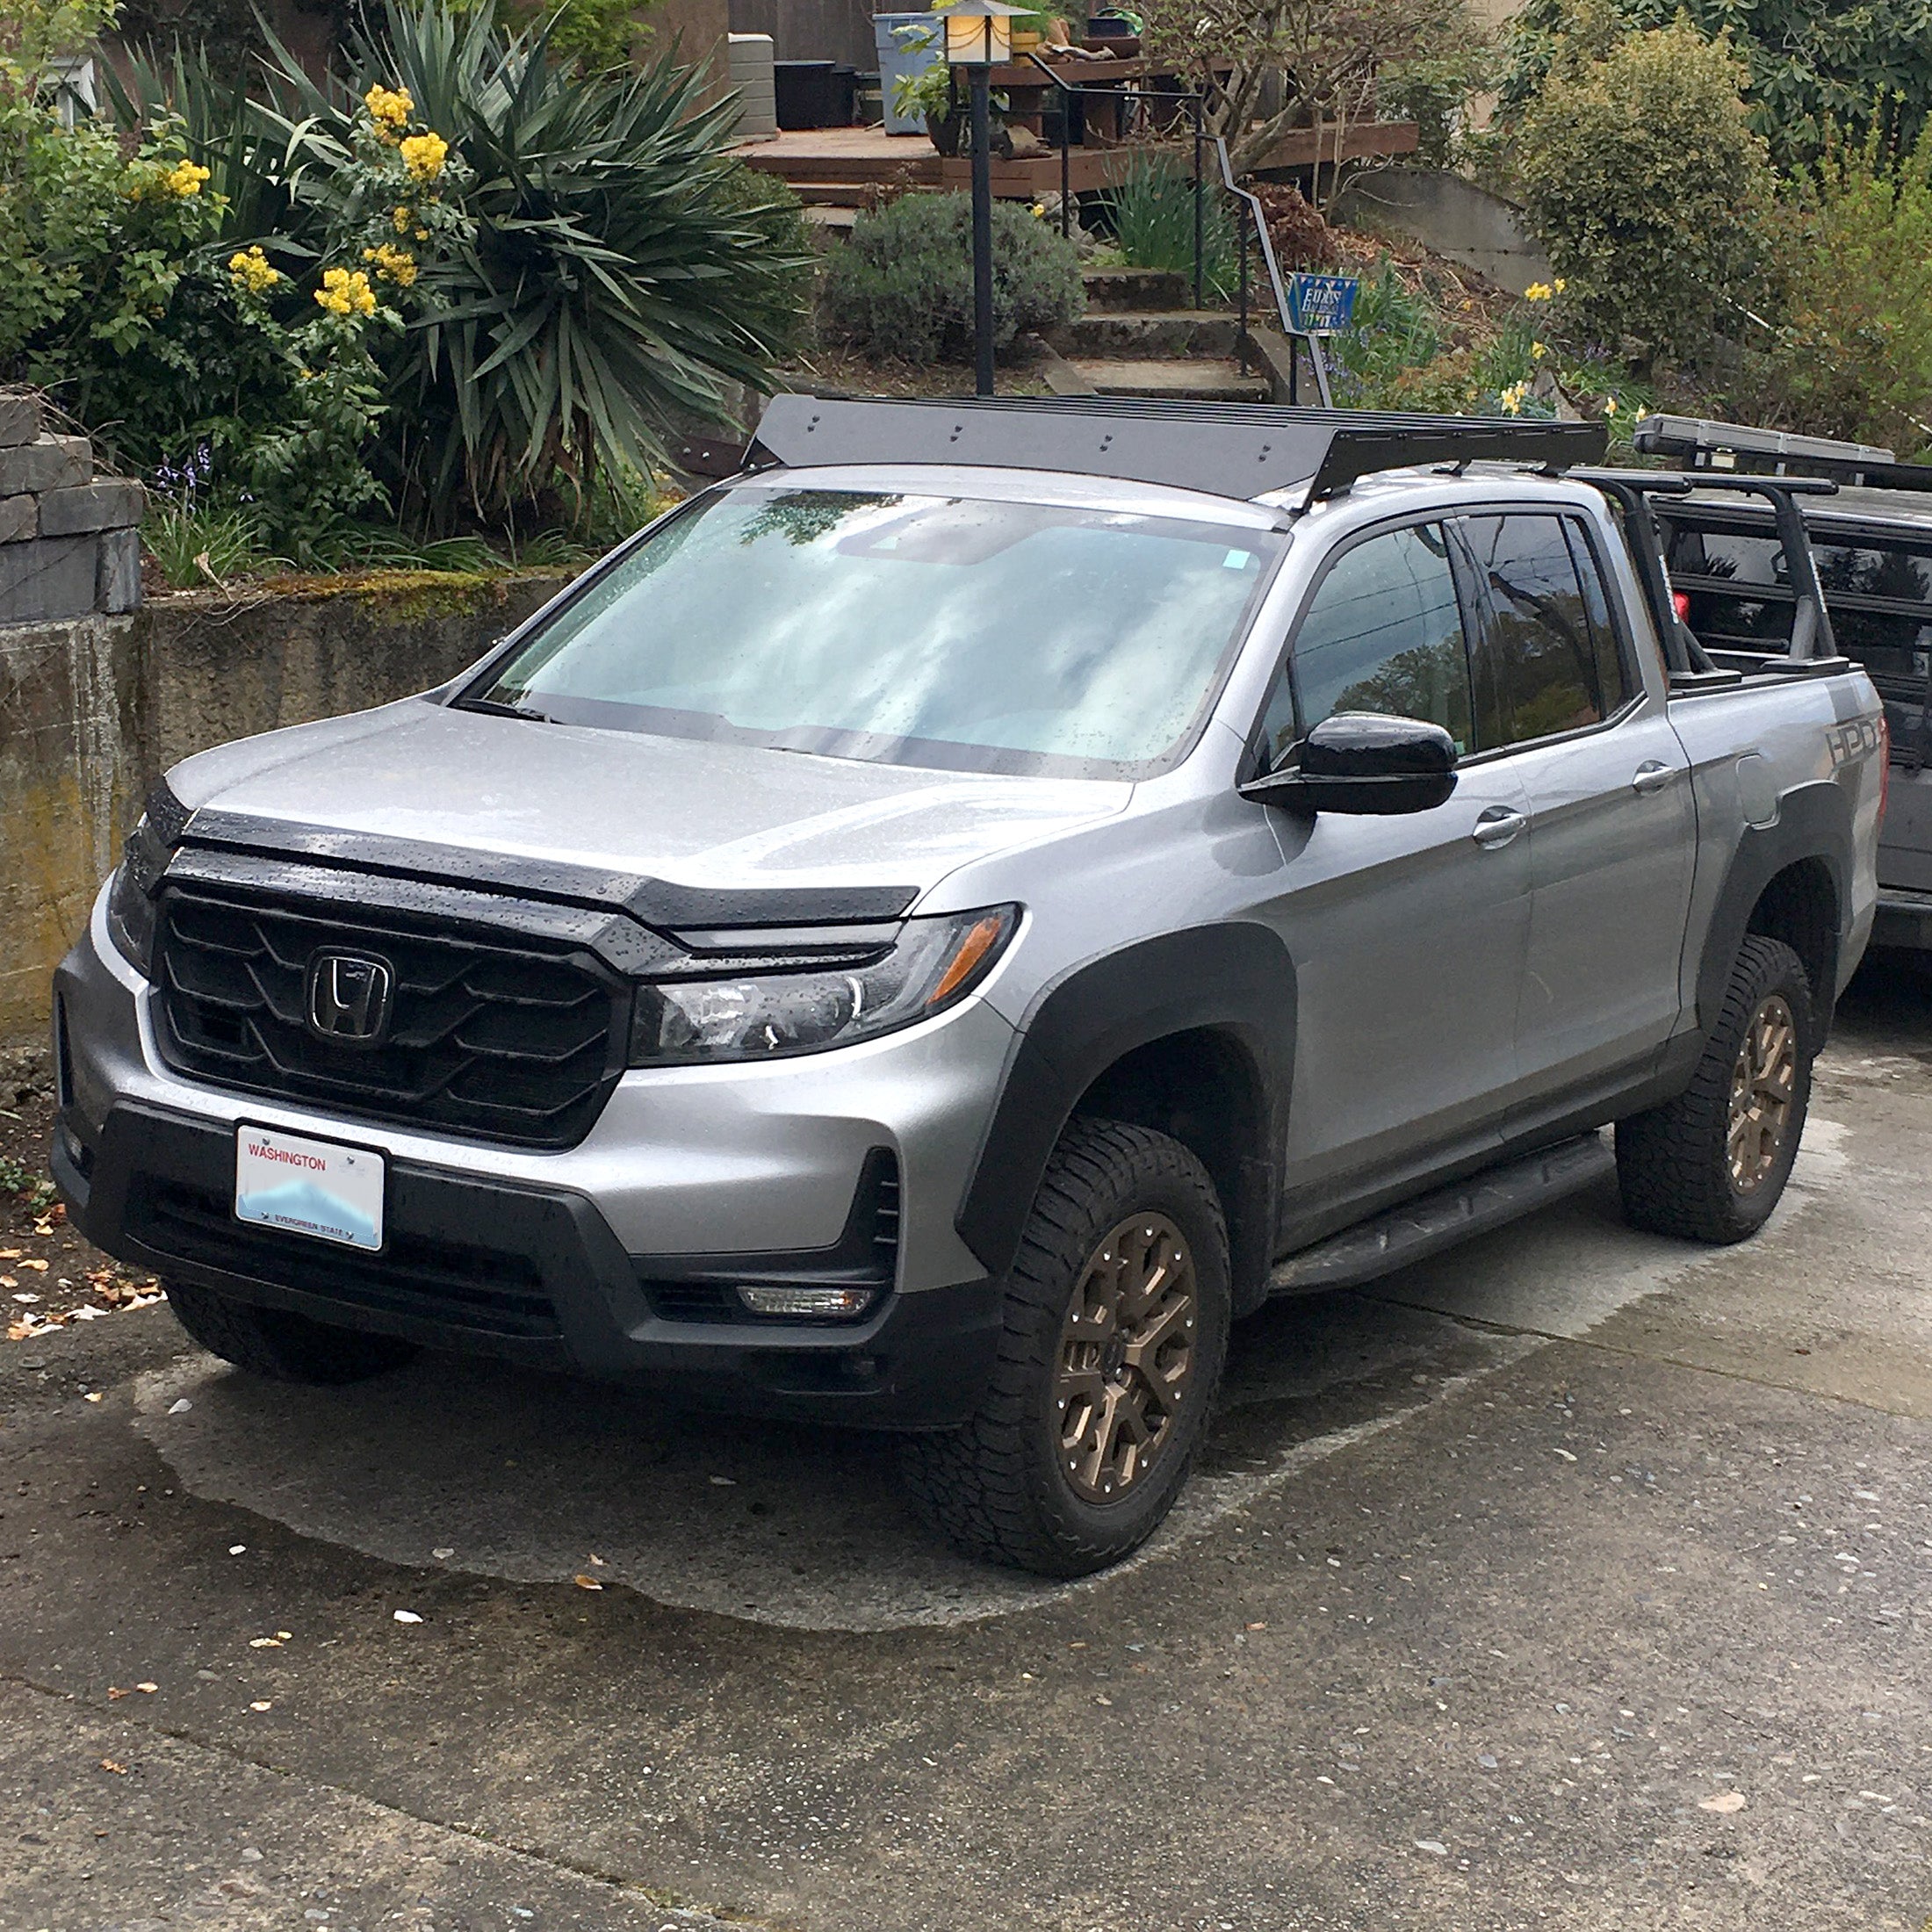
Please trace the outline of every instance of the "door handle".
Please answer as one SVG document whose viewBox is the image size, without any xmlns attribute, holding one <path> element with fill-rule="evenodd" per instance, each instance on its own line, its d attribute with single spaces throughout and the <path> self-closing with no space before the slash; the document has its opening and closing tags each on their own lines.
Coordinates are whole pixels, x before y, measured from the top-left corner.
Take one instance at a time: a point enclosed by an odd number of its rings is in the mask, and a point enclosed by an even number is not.
<svg viewBox="0 0 1932 1932">
<path fill-rule="evenodd" d="M 1486 849 L 1495 849 L 1508 845 L 1527 827 L 1528 820 L 1524 814 L 1506 806 L 1498 805 L 1488 808 L 1480 816 L 1471 835 L 1476 843 Z"/>
<path fill-rule="evenodd" d="M 1632 781 L 1632 789 L 1639 794 L 1647 796 L 1660 791 L 1671 783 L 1676 775 L 1675 768 L 1657 761 L 1647 761 L 1639 767 Z"/>
</svg>

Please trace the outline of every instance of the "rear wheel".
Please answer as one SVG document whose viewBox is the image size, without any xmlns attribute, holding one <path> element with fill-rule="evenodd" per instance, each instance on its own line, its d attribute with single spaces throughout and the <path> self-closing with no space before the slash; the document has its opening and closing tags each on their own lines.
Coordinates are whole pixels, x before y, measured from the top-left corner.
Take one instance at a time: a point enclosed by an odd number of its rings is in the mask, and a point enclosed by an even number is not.
<svg viewBox="0 0 1932 1932">
<path fill-rule="evenodd" d="M 203 1348 L 246 1372 L 268 1380 L 315 1385 L 342 1385 L 364 1380 L 401 1365 L 417 1353 L 416 1344 L 391 1337 L 334 1328 L 291 1311 L 256 1307 L 193 1283 L 170 1280 L 164 1284 L 169 1306 L 184 1330 Z"/>
<path fill-rule="evenodd" d="M 1791 948 L 1777 941 L 1752 934 L 1741 945 L 1720 1013 L 1690 1086 L 1674 1100 L 1617 1125 L 1616 1151 L 1625 1215 L 1633 1226 L 1719 1244 L 1744 1239 L 1762 1226 L 1777 1203 L 1795 1161 L 1806 1114 L 1813 1055 L 1812 993 L 1804 966 Z"/>
<path fill-rule="evenodd" d="M 1180 1490 L 1201 1439 L 1225 1355 L 1230 1316 L 1227 1241 L 1218 1197 L 1201 1164 L 1177 1141 L 1149 1129 L 1112 1121 L 1076 1120 L 1049 1162 L 1008 1277 L 998 1364 L 978 1414 L 961 1430 L 907 1438 L 903 1458 L 911 1494 L 936 1527 L 970 1553 L 1042 1574 L 1071 1577 L 1099 1569 L 1128 1554 L 1159 1525 Z"/>
</svg>

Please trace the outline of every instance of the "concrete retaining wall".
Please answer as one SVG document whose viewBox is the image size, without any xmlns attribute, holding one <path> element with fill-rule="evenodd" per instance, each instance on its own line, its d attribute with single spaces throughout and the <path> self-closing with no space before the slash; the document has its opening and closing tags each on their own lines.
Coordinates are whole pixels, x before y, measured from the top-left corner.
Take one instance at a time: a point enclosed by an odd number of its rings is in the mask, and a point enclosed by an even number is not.
<svg viewBox="0 0 1932 1932">
<path fill-rule="evenodd" d="M 317 588 L 242 600 L 213 591 L 159 598 L 132 616 L 91 616 L 56 624 L 0 626 L 0 1045 L 36 1037 L 46 1022 L 48 975 L 77 931 L 155 777 L 191 753 L 244 735 L 372 706 L 439 683 L 476 659 L 567 580 L 550 574 L 488 580 L 400 573 L 345 589 Z"/>
<path fill-rule="evenodd" d="M 1362 229 L 1410 237 L 1518 295 L 1533 283 L 1549 281 L 1552 272 L 1548 259 L 1525 224 L 1520 208 L 1455 174 L 1419 168 L 1367 169 L 1346 179 L 1330 212 L 1335 220 Z"/>
</svg>

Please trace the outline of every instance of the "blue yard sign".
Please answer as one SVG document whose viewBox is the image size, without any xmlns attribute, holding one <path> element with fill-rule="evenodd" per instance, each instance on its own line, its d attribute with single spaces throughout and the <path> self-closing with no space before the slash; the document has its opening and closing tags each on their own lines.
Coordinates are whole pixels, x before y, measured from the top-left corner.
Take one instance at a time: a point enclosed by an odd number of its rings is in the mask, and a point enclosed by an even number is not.
<svg viewBox="0 0 1932 1932">
<path fill-rule="evenodd" d="M 1287 277 L 1287 292 L 1290 321 L 1294 331 L 1306 335 L 1332 334 L 1349 328 L 1359 285 L 1358 278 L 1298 272 Z"/>
</svg>

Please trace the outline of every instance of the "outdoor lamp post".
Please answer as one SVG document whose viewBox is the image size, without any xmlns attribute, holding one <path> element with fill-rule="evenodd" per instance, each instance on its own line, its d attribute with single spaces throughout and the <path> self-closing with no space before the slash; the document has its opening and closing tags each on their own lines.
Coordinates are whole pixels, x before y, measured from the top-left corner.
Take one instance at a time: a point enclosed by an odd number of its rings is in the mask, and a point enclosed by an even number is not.
<svg viewBox="0 0 1932 1932">
<path fill-rule="evenodd" d="M 990 160 L 990 68 L 1011 57 L 1012 18 L 1026 10 L 993 0 L 955 0 L 943 10 L 945 57 L 949 68 L 965 68 L 970 88 L 977 393 L 986 398 L 994 393 Z"/>
</svg>

